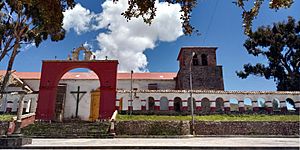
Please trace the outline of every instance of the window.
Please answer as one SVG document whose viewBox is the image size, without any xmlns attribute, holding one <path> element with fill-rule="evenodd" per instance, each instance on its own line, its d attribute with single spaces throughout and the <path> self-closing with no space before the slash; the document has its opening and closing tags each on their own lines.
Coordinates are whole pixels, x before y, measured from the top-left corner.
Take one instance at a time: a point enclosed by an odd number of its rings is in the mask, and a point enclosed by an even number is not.
<svg viewBox="0 0 300 150">
<path fill-rule="evenodd" d="M 201 56 L 202 64 L 203 66 L 207 66 L 208 65 L 207 56 L 206 54 L 202 54 Z"/>
<path fill-rule="evenodd" d="M 196 54 L 195 54 L 192 59 L 193 59 L 193 64 L 194 66 L 198 66 L 199 64 L 198 58 Z"/>
<path fill-rule="evenodd" d="M 152 83 L 148 84 L 148 90 L 158 90 L 158 87 L 157 83 Z"/>
</svg>

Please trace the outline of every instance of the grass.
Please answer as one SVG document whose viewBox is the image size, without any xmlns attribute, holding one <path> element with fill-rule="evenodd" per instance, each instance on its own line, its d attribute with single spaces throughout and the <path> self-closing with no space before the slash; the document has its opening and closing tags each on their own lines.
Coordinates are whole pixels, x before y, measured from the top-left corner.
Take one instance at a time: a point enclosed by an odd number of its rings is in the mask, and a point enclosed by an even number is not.
<svg viewBox="0 0 300 150">
<path fill-rule="evenodd" d="M 1 115 L 0 116 L 0 121 L 11 121 L 13 119 L 14 115 L 9 115 L 3 114 Z"/>
<path fill-rule="evenodd" d="M 282 121 L 286 122 L 295 121 L 300 121 L 300 116 L 298 115 L 207 115 L 203 116 L 195 116 L 195 120 L 198 121 Z M 167 116 L 147 115 L 130 115 L 132 116 L 126 115 L 118 115 L 117 118 L 118 121 L 127 121 L 134 120 L 153 121 L 183 121 L 187 121 L 191 120 L 191 116 Z"/>
</svg>

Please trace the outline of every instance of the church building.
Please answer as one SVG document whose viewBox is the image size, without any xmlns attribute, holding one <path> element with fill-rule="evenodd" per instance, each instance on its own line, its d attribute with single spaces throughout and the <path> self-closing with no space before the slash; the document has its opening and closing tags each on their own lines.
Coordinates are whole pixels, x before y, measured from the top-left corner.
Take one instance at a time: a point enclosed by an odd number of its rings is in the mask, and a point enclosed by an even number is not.
<svg viewBox="0 0 300 150">
<path fill-rule="evenodd" d="M 222 72 L 222 66 L 217 65 L 216 53 L 217 47 L 181 47 L 177 60 L 179 61 L 179 72 L 156 72 L 134 73 L 117 73 L 117 86 L 116 84 L 117 96 L 115 102 L 116 109 L 126 111 L 130 110 L 135 111 L 160 111 L 164 112 L 189 111 L 188 105 L 190 105 L 187 99 L 178 101 L 164 97 L 140 99 L 137 93 L 140 92 L 149 93 L 157 91 L 170 91 L 174 95 L 171 91 L 186 90 L 190 90 L 190 76 L 192 79 L 192 90 L 224 90 L 224 86 Z M 98 119 L 99 104 L 98 100 L 101 95 L 101 85 L 98 77 L 95 72 L 68 72 L 64 74 L 59 82 L 57 89 L 55 108 L 55 117 L 58 121 L 63 119 L 77 117 L 83 120 L 94 120 Z M 25 103 L 24 112 L 27 113 L 36 111 L 38 95 L 40 88 L 41 72 L 22 72 L 14 71 L 11 77 L 10 83 L 7 89 L 7 93 L 2 97 L 2 104 L 0 108 L 0 112 L 16 112 L 18 107 L 18 95 L 14 95 L 8 92 L 26 88 L 32 92 L 24 96 Z M 92 57 L 90 52 L 86 49 L 79 49 L 87 52 L 88 57 Z M 0 71 L 0 78 L 4 75 L 5 71 Z M 74 56 L 78 59 L 78 55 L 73 53 L 73 58 Z"/>
</svg>

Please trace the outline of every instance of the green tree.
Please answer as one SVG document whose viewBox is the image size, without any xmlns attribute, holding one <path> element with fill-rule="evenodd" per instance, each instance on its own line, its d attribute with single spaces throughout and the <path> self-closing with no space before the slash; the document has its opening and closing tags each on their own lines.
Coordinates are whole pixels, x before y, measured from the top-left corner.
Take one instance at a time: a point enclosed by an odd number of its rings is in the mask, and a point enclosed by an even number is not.
<svg viewBox="0 0 300 150">
<path fill-rule="evenodd" d="M 35 44 L 35 46 L 39 46 L 40 43 L 50 37 L 52 41 L 58 41 L 64 39 L 65 31 L 62 27 L 63 16 L 62 12 L 68 7 L 73 6 L 74 4 L 73 0 L 0 0 L 0 10 L 1 8 L 0 17 L 0 63 L 2 64 L 5 57 L 8 57 L 7 71 L 5 75 L 1 81 L 1 85 L 0 94 L 1 96 L 8 82 L 10 75 L 12 71 L 14 61 L 22 46 L 29 44 Z"/>
<path fill-rule="evenodd" d="M 271 26 L 263 27 L 265 26 L 260 27 L 253 33 L 249 34 L 249 38 L 245 41 L 244 46 L 247 50 L 249 54 L 256 56 L 262 56 L 268 59 L 268 64 L 257 63 L 256 65 L 246 64 L 244 66 L 244 70 L 236 73 L 240 78 L 245 79 L 250 75 L 254 75 L 266 78 L 267 79 L 274 79 L 277 85 L 277 90 L 282 91 L 300 91 L 300 21 L 296 22 L 293 18 L 289 17 L 287 22 L 283 22 L 275 23 L 272 28 Z"/>
<path fill-rule="evenodd" d="M 293 4 L 293 0 L 256 0 L 252 1 L 246 0 L 229 0 L 229 2 L 232 2 L 242 9 L 243 13 L 242 12 L 243 24 L 245 34 L 248 34 L 252 32 L 252 23 L 255 18 L 259 13 L 261 6 L 265 1 L 270 3 L 269 4 L 269 8 L 272 9 L 288 8 Z M 154 0 L 128 0 L 129 7 L 126 11 L 122 13 L 123 16 L 128 20 L 129 20 L 134 17 L 137 18 L 137 17 L 141 17 L 143 18 L 145 23 L 150 24 L 152 24 L 151 23 L 155 16 L 156 10 L 155 3 L 158 1 Z M 199 32 L 190 24 L 191 15 L 193 8 L 196 7 L 198 1 L 196 0 L 161 0 L 172 4 L 176 3 L 181 5 L 181 10 L 182 14 L 181 19 L 183 20 L 182 25 L 185 34 L 192 34 L 194 31 Z M 114 0 L 112 1 L 116 2 L 119 0 Z M 245 9 L 247 8 L 251 8 L 249 10 Z M 250 4 L 253 3 L 252 5 Z"/>
</svg>

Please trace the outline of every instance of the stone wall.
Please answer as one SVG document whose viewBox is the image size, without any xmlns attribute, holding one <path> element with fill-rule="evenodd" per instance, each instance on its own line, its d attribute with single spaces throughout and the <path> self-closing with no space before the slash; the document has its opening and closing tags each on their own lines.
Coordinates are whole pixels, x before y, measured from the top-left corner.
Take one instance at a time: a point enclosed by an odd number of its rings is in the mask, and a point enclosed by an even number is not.
<svg viewBox="0 0 300 150">
<path fill-rule="evenodd" d="M 190 126 L 188 121 L 122 121 L 116 123 L 116 134 L 119 135 L 188 135 L 190 132 Z"/>
<path fill-rule="evenodd" d="M 3 136 L 7 135 L 7 133 L 9 126 L 9 122 L 1 121 L 0 122 L 0 137 Z"/>
<path fill-rule="evenodd" d="M 192 73 L 193 89 L 196 90 L 224 90 L 224 85 L 222 71 L 222 66 L 193 66 L 192 69 Z M 186 90 L 190 89 L 190 72 L 189 68 L 181 68 L 177 76 L 177 86 L 176 84 L 177 89 L 182 90 Z"/>
<path fill-rule="evenodd" d="M 237 121 L 227 122 L 199 122 L 195 121 L 195 134 L 198 135 L 294 135 L 299 136 L 299 130 L 300 126 L 299 122 L 248 122 L 244 121 L 244 122 Z M 119 135 L 179 135 L 190 135 L 190 122 L 186 121 L 121 121 L 116 123 L 116 134 Z"/>
<path fill-rule="evenodd" d="M 234 122 L 195 122 L 195 131 L 197 135 L 299 135 L 299 130 L 300 126 L 299 122 L 275 122 L 277 121 L 271 122 L 245 122 L 238 121 Z"/>
<path fill-rule="evenodd" d="M 88 122 L 80 121 L 72 120 L 74 121 L 64 122 L 65 123 L 58 122 L 54 122 L 50 123 L 46 122 L 35 122 L 35 124 L 29 126 L 22 129 L 22 133 L 27 137 L 49 138 L 101 138 L 108 137 L 107 133 L 109 128 L 109 123 L 107 122 Z"/>
</svg>

